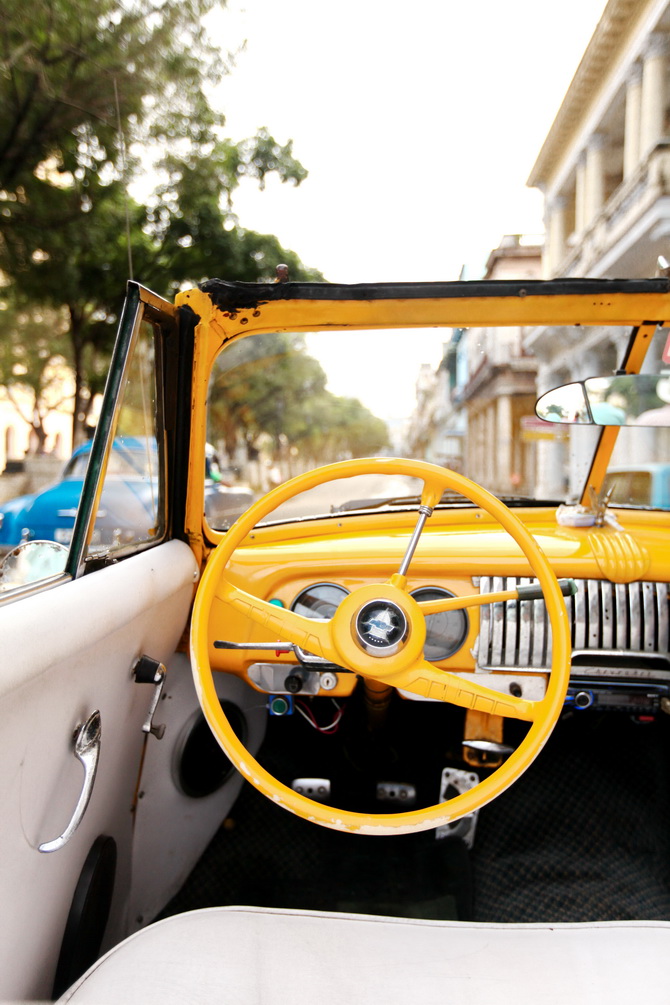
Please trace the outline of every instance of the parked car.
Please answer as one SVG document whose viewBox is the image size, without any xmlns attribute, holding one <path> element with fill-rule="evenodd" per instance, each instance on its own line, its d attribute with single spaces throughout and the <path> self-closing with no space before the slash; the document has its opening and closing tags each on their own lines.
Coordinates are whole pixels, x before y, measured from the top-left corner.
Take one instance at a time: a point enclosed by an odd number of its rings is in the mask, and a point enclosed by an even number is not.
<svg viewBox="0 0 670 1005">
<path fill-rule="evenodd" d="M 670 315 L 670 280 L 664 279 L 358 284 L 208 282 L 178 294 L 175 305 L 130 282 L 102 407 L 61 572 L 35 575 L 36 540 L 17 546 L 27 572 L 0 596 L 3 671 L 0 677 L 0 999 L 159 1003 L 192 1001 L 285 1002 L 624 1002 L 641 993 L 648 1005 L 667 1003 L 670 936 L 670 725 L 670 521 L 667 511 L 607 504 L 607 467 L 639 457 L 640 436 L 666 466 L 666 430 L 623 425 L 595 429 L 566 386 L 552 390 L 552 422 L 536 422 L 529 387 L 534 345 L 601 346 L 626 345 L 617 375 L 660 370 Z M 207 517 L 207 444 L 226 439 L 257 456 L 269 449 L 297 474 L 255 501 L 226 530 Z M 93 541 L 114 481 L 115 446 L 141 429 L 161 446 L 150 511 L 130 540 Z M 443 393 L 434 411 L 417 370 L 429 358 L 443 371 L 477 325 L 494 338 L 499 324 L 525 333 L 523 368 L 484 361 L 448 401 L 461 414 L 454 433 Z M 452 455 L 464 440 L 459 462 L 466 472 L 479 465 L 482 484 L 425 458 L 441 441 Z M 389 437 L 414 428 L 413 455 L 388 457 Z M 495 383 L 503 433 L 482 416 Z"/>
<path fill-rule="evenodd" d="M 661 509 L 670 509 L 670 464 L 661 462 L 650 462 L 637 464 L 610 466 L 605 484 L 606 491 L 611 491 L 610 497 L 612 505 L 649 507 Z"/>
<path fill-rule="evenodd" d="M 122 440 L 117 438 L 112 449 L 102 499 L 97 512 L 92 541 L 93 546 L 103 547 L 114 542 L 128 544 L 142 536 L 156 506 L 156 491 L 158 483 L 158 452 L 155 440 L 138 437 L 126 437 Z M 65 465 L 60 478 L 56 483 L 42 490 L 12 499 L 0 507 L 0 548 L 14 547 L 22 541 L 48 540 L 69 546 L 91 451 L 91 443 L 87 442 L 77 448 Z M 227 484 L 221 481 L 216 452 L 210 447 L 206 457 L 205 484 L 205 508 L 209 519 L 218 527 L 229 526 L 254 498 L 251 489 L 244 484 Z"/>
</svg>

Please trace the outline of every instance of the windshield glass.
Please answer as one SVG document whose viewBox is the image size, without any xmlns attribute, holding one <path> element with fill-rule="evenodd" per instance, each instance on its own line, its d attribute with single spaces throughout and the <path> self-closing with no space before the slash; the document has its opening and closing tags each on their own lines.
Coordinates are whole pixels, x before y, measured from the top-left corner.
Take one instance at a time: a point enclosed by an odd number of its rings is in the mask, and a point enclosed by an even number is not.
<svg viewBox="0 0 670 1005">
<path fill-rule="evenodd" d="M 353 457 L 386 455 L 424 459 L 464 474 L 506 501 L 559 503 L 580 498 L 602 430 L 599 426 L 550 423 L 536 417 L 535 402 L 542 393 L 572 380 L 615 373 L 631 333 L 624 328 L 575 328 L 423 329 L 262 334 L 245 337 L 226 346 L 215 363 L 209 388 L 208 448 L 226 477 L 218 491 L 246 491 L 249 501 L 296 474 L 321 465 Z M 664 428 L 621 428 L 610 465 L 618 478 L 607 483 L 616 504 L 670 508 L 670 498 L 655 485 L 670 469 L 670 431 Z M 369 475 L 320 486 L 275 510 L 270 519 L 296 518 L 382 505 L 396 506 L 420 491 L 421 483 L 415 479 Z M 667 333 L 660 333 L 659 348 L 650 350 L 644 370 L 659 374 L 670 367 L 660 359 Z M 212 526 L 226 528 L 235 516 L 231 511 L 224 519 L 209 519 Z"/>
</svg>

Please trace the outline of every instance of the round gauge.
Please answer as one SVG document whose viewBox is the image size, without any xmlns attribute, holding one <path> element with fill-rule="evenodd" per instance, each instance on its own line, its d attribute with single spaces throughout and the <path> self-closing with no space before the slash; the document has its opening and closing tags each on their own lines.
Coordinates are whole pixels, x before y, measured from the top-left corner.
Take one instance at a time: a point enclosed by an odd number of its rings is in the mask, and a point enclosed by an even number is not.
<svg viewBox="0 0 670 1005">
<path fill-rule="evenodd" d="M 426 659 L 432 662 L 438 662 L 447 658 L 452 655 L 463 645 L 468 632 L 468 618 L 465 609 L 430 614 L 426 618 L 426 639 L 424 651 Z M 412 592 L 412 596 L 417 602 L 438 600 L 442 598 L 449 598 L 455 595 L 444 589 L 435 587 L 423 587 Z"/>
<path fill-rule="evenodd" d="M 305 617 L 313 619 L 331 619 L 337 607 L 348 593 L 346 589 L 339 585 L 328 583 L 318 583 L 310 586 L 300 592 L 291 605 L 291 610 Z"/>
</svg>

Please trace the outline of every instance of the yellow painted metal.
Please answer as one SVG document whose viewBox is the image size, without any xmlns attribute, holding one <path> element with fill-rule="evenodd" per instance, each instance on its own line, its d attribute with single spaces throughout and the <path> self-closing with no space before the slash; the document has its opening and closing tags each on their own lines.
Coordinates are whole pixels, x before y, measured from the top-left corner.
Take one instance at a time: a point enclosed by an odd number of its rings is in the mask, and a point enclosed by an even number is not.
<svg viewBox="0 0 670 1005">
<path fill-rule="evenodd" d="M 547 559 L 523 523 L 495 497 L 459 474 L 422 462 L 403 459 L 376 458 L 342 462 L 312 471 L 281 485 L 253 505 L 231 528 L 210 559 L 196 596 L 192 625 L 191 648 L 195 684 L 205 716 L 218 741 L 246 779 L 279 804 L 305 818 L 331 828 L 377 834 L 396 834 L 431 828 L 471 812 L 503 792 L 532 761 L 546 741 L 561 710 L 569 676 L 570 652 L 569 624 L 562 595 Z M 368 473 L 403 474 L 422 478 L 432 494 L 439 488 L 460 492 L 498 521 L 513 538 L 542 586 L 551 624 L 553 644 L 551 673 L 544 699 L 535 703 L 505 695 L 437 668 L 422 659 L 425 626 L 419 605 L 404 591 L 405 579 L 392 576 L 375 586 L 364 586 L 352 592 L 340 605 L 331 622 L 312 621 L 249 594 L 231 582 L 225 570 L 237 547 L 247 539 L 258 521 L 287 499 L 324 481 Z M 292 641 L 311 652 L 351 668 L 359 675 L 431 698 L 448 701 L 480 711 L 523 719 L 531 723 L 527 736 L 504 764 L 474 789 L 436 806 L 400 814 L 360 814 L 336 809 L 311 801 L 278 782 L 243 748 L 222 711 L 213 680 L 211 661 L 212 619 L 222 606 L 231 608 L 281 639 Z M 382 659 L 363 652 L 354 640 L 353 623 L 364 602 L 381 598 L 394 602 L 403 610 L 410 626 L 406 647 Z"/>
<path fill-rule="evenodd" d="M 338 328 L 375 329 L 442 326 L 453 327 L 565 325 L 571 324 L 637 326 L 651 320 L 661 322 L 670 316 L 670 293 L 611 293 L 510 296 L 470 296 L 417 299 L 353 299 L 321 300 L 295 299 L 277 300 L 230 312 L 214 307 L 208 294 L 194 288 L 178 294 L 176 301 L 177 306 L 189 305 L 201 318 L 210 314 L 216 323 L 212 331 L 214 342 L 222 342 L 234 336 L 271 331 L 302 331 Z"/>
<path fill-rule="evenodd" d="M 580 501 L 582 505 L 589 506 L 593 503 L 592 496 L 597 497 L 601 493 L 606 473 L 618 438 L 620 427 L 616 426 L 603 427 L 594 458 L 593 463 L 584 493 Z M 625 374 L 639 373 L 653 338 L 657 325 L 654 323 L 641 325 L 636 332 L 628 354 L 625 367 Z"/>
<path fill-rule="evenodd" d="M 352 291 L 352 299 L 279 299 L 230 312 L 215 306 L 209 294 L 195 288 L 178 293 L 175 303 L 179 307 L 188 306 L 200 319 L 196 330 L 192 406 L 192 418 L 189 480 L 186 509 L 186 529 L 190 543 L 199 559 L 207 550 L 203 534 L 204 454 L 208 381 L 213 361 L 227 342 L 265 332 L 333 330 L 333 337 L 337 338 L 337 329 L 389 329 L 389 347 L 393 345 L 393 329 L 441 326 L 447 327 L 579 325 L 638 327 L 639 331 L 630 355 L 627 372 L 637 372 L 656 326 L 670 316 L 670 293 L 623 293 L 537 294 L 509 296 L 465 296 L 358 300 Z M 598 492 L 617 432 L 604 431 L 602 446 L 592 472 L 592 484 Z M 210 537 L 216 541 L 221 536 L 210 532 Z"/>
</svg>

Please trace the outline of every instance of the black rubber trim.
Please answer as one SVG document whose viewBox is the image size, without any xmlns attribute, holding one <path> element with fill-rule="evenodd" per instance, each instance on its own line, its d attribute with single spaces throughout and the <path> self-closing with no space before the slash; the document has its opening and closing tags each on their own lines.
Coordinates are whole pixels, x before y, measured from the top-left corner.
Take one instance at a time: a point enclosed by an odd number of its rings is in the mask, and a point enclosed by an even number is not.
<svg viewBox="0 0 670 1005">
<path fill-rule="evenodd" d="M 254 308 L 264 303 L 285 300 L 331 301 L 362 301 L 408 299 L 519 298 L 534 296 L 563 296 L 567 295 L 602 296 L 617 294 L 664 294 L 670 292 L 670 278 L 640 279 L 595 279 L 567 278 L 548 281 L 534 280 L 493 280 L 420 283 L 341 284 L 288 282 L 278 283 L 247 283 L 213 279 L 203 282 L 199 287 L 222 310 L 232 312 Z"/>
<path fill-rule="evenodd" d="M 67 920 L 56 970 L 52 994 L 54 998 L 59 998 L 98 958 L 111 906 L 116 872 L 117 853 L 116 844 L 112 837 L 100 835 L 93 844 L 86 859 L 76 886 Z"/>
<path fill-rule="evenodd" d="M 174 423 L 172 433 L 172 468 L 170 474 L 170 489 L 169 510 L 172 515 L 172 535 L 182 540 L 188 540 L 184 530 L 186 507 L 186 491 L 188 479 L 188 466 L 191 422 L 191 406 L 194 347 L 194 332 L 200 318 L 188 307 L 179 308 L 178 339 L 177 351 L 170 361 L 176 372 L 172 371 L 175 389 L 173 400 L 174 408 Z"/>
</svg>

